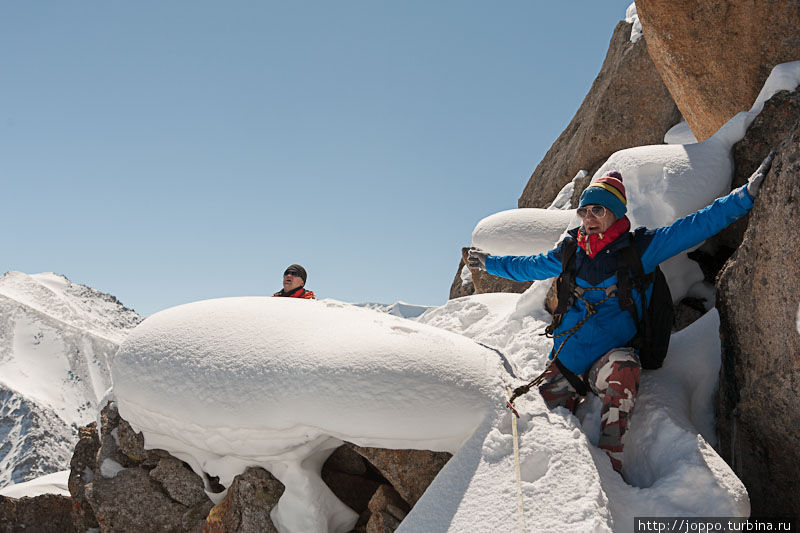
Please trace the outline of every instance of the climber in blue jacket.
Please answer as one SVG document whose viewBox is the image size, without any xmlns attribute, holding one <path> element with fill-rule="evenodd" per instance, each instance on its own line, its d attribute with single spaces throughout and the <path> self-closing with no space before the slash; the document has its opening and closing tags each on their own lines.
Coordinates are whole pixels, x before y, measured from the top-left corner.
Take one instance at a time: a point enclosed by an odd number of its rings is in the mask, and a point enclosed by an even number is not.
<svg viewBox="0 0 800 533">
<path fill-rule="evenodd" d="M 626 215 L 627 201 L 621 173 L 614 171 L 592 181 L 582 194 L 577 212 L 583 224 L 567 232 L 578 242 L 575 257 L 576 286 L 583 289 L 581 298 L 576 298 L 552 333 L 554 343 L 549 358 L 556 356 L 560 364 L 550 364 L 542 377 L 539 392 L 549 407 L 563 406 L 574 412 L 581 399 L 574 385 L 576 376 L 602 400 L 600 448 L 606 452 L 614 469 L 622 473 L 623 440 L 638 391 L 641 366 L 637 352 L 630 345 L 638 330 L 631 314 L 622 309 L 616 295 L 618 266 L 622 249 L 629 246 L 630 222 Z M 637 228 L 634 232 L 634 240 L 645 274 L 652 273 L 661 262 L 708 239 L 747 213 L 753 206 L 753 200 L 772 163 L 772 151 L 749 179 L 747 184 L 716 200 L 710 205 L 667 226 L 655 229 Z M 494 275 L 518 281 L 529 281 L 551 278 L 561 275 L 565 239 L 549 252 L 531 256 L 494 256 L 475 247 L 468 252 L 469 267 L 482 269 Z M 637 309 L 645 309 L 638 291 L 632 292 Z M 587 314 L 587 306 L 592 306 L 593 314 Z"/>
</svg>

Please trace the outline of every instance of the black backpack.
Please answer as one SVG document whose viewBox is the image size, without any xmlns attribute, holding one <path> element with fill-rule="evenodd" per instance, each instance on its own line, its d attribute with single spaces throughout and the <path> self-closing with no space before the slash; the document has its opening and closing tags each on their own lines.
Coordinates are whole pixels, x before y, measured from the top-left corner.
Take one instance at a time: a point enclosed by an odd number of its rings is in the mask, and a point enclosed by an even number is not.
<svg viewBox="0 0 800 533">
<path fill-rule="evenodd" d="M 634 241 L 634 234 L 628 233 L 629 245 L 619 251 L 620 260 L 617 275 L 617 296 L 621 309 L 630 313 L 637 327 L 637 334 L 626 344 L 637 349 L 642 367 L 646 369 L 657 369 L 661 367 L 666 356 L 675 315 L 670 291 L 663 273 L 659 266 L 650 274 L 644 273 L 640 255 Z M 554 312 L 554 321 L 548 329 L 551 333 L 560 322 L 560 318 L 574 302 L 574 292 L 577 285 L 575 260 L 577 245 L 575 238 L 567 237 L 562 250 L 562 272 L 556 283 L 558 303 Z M 642 303 L 646 301 L 645 294 L 652 283 L 653 288 L 649 304 L 641 317 L 633 298 L 633 290 L 639 291 Z"/>
</svg>

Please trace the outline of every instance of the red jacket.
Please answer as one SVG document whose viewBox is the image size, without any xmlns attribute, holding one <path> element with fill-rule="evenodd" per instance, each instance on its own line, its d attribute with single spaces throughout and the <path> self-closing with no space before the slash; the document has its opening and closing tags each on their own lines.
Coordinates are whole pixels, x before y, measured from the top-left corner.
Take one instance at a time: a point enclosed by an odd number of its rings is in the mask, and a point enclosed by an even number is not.
<svg viewBox="0 0 800 533">
<path fill-rule="evenodd" d="M 299 287 L 286 294 L 282 288 L 282 290 L 273 294 L 273 297 L 285 297 L 307 299 L 315 299 L 314 291 L 307 290 L 303 287 Z"/>
</svg>

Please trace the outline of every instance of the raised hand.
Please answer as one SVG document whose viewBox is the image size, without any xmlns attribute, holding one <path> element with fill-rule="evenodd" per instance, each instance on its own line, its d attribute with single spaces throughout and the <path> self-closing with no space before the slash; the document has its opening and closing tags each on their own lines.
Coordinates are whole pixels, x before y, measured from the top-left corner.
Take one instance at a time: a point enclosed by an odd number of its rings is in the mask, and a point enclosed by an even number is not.
<svg viewBox="0 0 800 533">
<path fill-rule="evenodd" d="M 753 197 L 757 195 L 762 182 L 769 171 L 776 153 L 773 149 L 762 162 L 756 171 L 752 174 L 748 180 L 747 189 L 749 194 Z"/>
<path fill-rule="evenodd" d="M 485 252 L 475 247 L 471 247 L 468 253 L 468 258 L 467 263 L 469 267 L 482 270 L 486 270 L 485 265 L 486 258 L 490 255 L 488 252 Z"/>
</svg>

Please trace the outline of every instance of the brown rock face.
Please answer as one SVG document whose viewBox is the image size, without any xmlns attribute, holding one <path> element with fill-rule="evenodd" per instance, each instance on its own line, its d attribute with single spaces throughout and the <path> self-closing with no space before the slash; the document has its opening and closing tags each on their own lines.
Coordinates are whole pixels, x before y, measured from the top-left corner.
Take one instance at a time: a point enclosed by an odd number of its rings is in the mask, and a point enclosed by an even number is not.
<svg viewBox="0 0 800 533">
<path fill-rule="evenodd" d="M 374 448 L 364 448 L 350 444 L 354 450 L 374 465 L 406 502 L 413 507 L 439 472 L 451 457 L 450 453 L 419 450 L 394 450 Z"/>
<path fill-rule="evenodd" d="M 461 294 L 451 289 L 450 299 L 471 294 L 478 294 L 499 292 L 516 293 L 522 293 L 530 287 L 533 282 L 518 282 L 500 277 L 494 276 L 484 271 L 470 268 L 473 282 L 469 285 L 472 291 L 467 294 Z M 462 248 L 462 260 L 460 264 L 459 272 L 456 277 L 453 287 L 460 282 L 460 272 L 466 262 L 469 249 L 468 247 Z"/>
<path fill-rule="evenodd" d="M 680 114 L 649 56 L 644 37 L 635 43 L 630 42 L 631 24 L 621 21 L 615 29 L 601 70 L 575 116 L 535 169 L 518 202 L 518 207 L 546 207 L 551 203 L 563 186 L 572 180 L 580 170 L 587 170 L 592 174 L 612 153 L 625 148 L 650 144 L 661 144 L 666 131 L 680 121 Z"/>
<path fill-rule="evenodd" d="M 83 531 L 99 527 L 102 532 L 176 531 L 220 533 L 225 532 L 265 532 L 276 531 L 269 515 L 284 491 L 284 485 L 264 469 L 253 467 L 236 476 L 223 501 L 214 507 L 204 490 L 204 482 L 187 465 L 163 450 L 144 450 L 144 438 L 119 416 L 114 403 L 109 403 L 101 413 L 102 435 L 100 439 L 94 423 L 80 429 L 80 439 L 72 459 L 69 486 L 72 497 L 57 501 L 60 507 L 45 499 L 32 502 L 0 498 L 0 533 L 5 522 L 11 525 L 11 531 L 20 524 L 32 524 L 31 517 L 38 513 L 60 525 L 54 529 L 26 529 L 36 531 Z M 346 442 L 330 456 L 322 468 L 321 476 L 336 496 L 360 515 L 354 533 L 394 531 L 451 455 L 430 451 L 360 448 Z M 215 493 L 224 489 L 211 477 L 208 484 Z"/>
<path fill-rule="evenodd" d="M 342 445 L 334 451 L 322 467 L 321 474 L 322 479 L 337 497 L 346 505 L 360 515 L 368 511 L 368 503 L 378 489 L 385 481 L 376 470 L 369 465 L 364 458 L 348 446 Z M 370 516 L 366 515 L 365 521 Z"/>
<path fill-rule="evenodd" d="M 798 397 L 800 390 L 800 337 L 796 323 L 798 312 L 797 288 L 800 284 L 800 256 L 795 243 L 800 242 L 800 225 L 796 224 L 800 195 L 800 121 L 783 144 L 757 198 L 742 245 L 720 275 L 717 294 L 717 305 L 721 317 L 722 363 L 718 417 L 721 454 L 748 488 L 753 515 L 794 516 L 800 514 L 800 420 Z"/>
<path fill-rule="evenodd" d="M 92 528 L 98 528 L 98 523 L 86 495 L 86 487 L 93 479 L 96 466 L 96 458 L 100 445 L 96 425 L 93 421 L 90 425 L 79 428 L 79 440 L 76 446 L 70 464 L 70 474 L 68 480 L 68 487 L 72 498 L 73 522 L 78 530 L 83 531 Z"/>
<path fill-rule="evenodd" d="M 53 494 L 45 494 L 36 497 L 10 498 L 0 496 L 0 532 L 21 532 L 25 531 L 43 533 L 76 533 L 85 531 L 85 529 L 78 529 L 73 524 L 71 513 L 72 505 L 71 499 L 67 497 Z"/>
<path fill-rule="evenodd" d="M 475 285 L 471 282 L 465 284 L 461 277 L 461 272 L 465 265 L 464 253 L 463 250 L 469 250 L 465 247 L 462 251 L 462 258 L 460 262 L 455 276 L 450 288 L 449 299 L 453 299 L 474 294 L 475 292 Z"/>
<path fill-rule="evenodd" d="M 782 0 L 738 2 L 731 0 L 674 0 L 667 2 L 652 0 L 639 0 L 636 5 L 649 52 L 663 80 L 698 140 L 703 141 L 712 135 L 737 112 L 749 110 L 774 65 L 800 59 L 800 3 L 796 0 Z"/>
<path fill-rule="evenodd" d="M 277 503 L 284 490 L 284 485 L 263 468 L 251 467 L 241 474 L 235 477 L 225 499 L 214 507 L 209 514 L 203 531 L 207 533 L 237 532 L 244 533 L 278 533 L 270 518 L 270 513 Z"/>
<path fill-rule="evenodd" d="M 732 183 L 733 188 L 743 185 L 749 177 L 758 167 L 763 159 L 769 152 L 777 147 L 792 130 L 800 115 L 800 92 L 796 91 L 792 92 L 781 91 L 768 100 L 759 116 L 754 120 L 743 139 L 734 145 L 733 150 L 735 168 Z M 731 248 L 737 248 L 742 241 L 750 216 L 746 216 L 727 228 L 714 239 L 715 244 Z"/>
<path fill-rule="evenodd" d="M 126 421 L 120 418 L 113 403 L 103 409 L 101 416 L 103 435 L 99 440 L 95 424 L 81 428 L 79 441 L 72 459 L 69 485 L 72 501 L 73 522 L 80 531 L 99 526 L 101 531 L 200 531 L 213 504 L 205 493 L 203 481 L 182 462 L 162 450 L 144 450 L 142 436 L 134 432 Z"/>
</svg>

